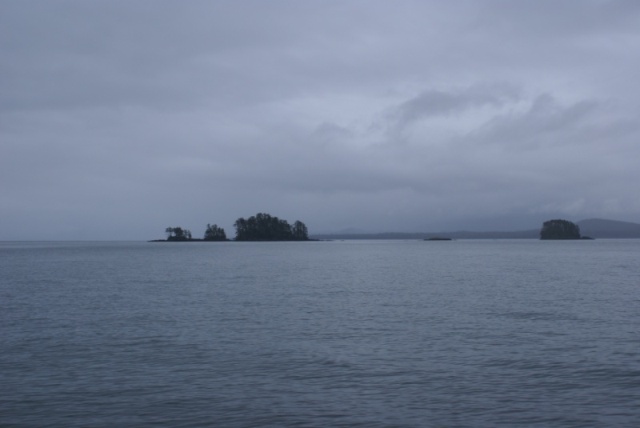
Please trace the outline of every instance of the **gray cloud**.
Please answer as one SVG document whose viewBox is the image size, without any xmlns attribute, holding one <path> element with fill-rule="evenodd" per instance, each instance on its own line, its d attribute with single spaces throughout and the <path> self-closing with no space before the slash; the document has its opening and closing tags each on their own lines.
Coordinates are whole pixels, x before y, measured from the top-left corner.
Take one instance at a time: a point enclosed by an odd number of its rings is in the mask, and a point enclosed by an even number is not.
<svg viewBox="0 0 640 428">
<path fill-rule="evenodd" d="M 397 1 L 302 2 L 294 1 L 154 1 L 116 2 L 60 1 L 0 2 L 0 219 L 0 239 L 144 239 L 160 236 L 167 225 L 182 225 L 199 234 L 207 223 L 222 224 L 230 235 L 235 218 L 265 211 L 284 218 L 305 220 L 312 232 L 337 230 L 353 226 L 369 230 L 434 230 L 439 228 L 530 227 L 549 216 L 563 215 L 576 220 L 593 215 L 640 222 L 640 200 L 636 192 L 640 104 L 635 81 L 640 63 L 633 55 L 639 40 L 640 7 L 634 1 L 518 2 L 492 0 L 451 2 Z"/>
<path fill-rule="evenodd" d="M 507 101 L 512 100 L 517 98 L 517 92 L 512 88 L 495 85 L 482 87 L 472 87 L 461 91 L 449 92 L 438 90 L 428 90 L 423 92 L 417 96 L 401 104 L 398 108 L 396 112 L 397 119 L 401 125 L 425 118 L 436 116 L 454 114 L 472 108 L 480 108 L 487 105 L 497 107 L 504 105 Z"/>
</svg>

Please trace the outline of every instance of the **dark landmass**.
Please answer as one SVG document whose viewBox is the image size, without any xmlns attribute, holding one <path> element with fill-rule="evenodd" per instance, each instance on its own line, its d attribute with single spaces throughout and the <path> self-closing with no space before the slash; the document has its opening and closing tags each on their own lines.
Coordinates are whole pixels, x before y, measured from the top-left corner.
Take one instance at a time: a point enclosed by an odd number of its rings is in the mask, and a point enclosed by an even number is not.
<svg viewBox="0 0 640 428">
<path fill-rule="evenodd" d="M 265 214 L 259 214 L 246 220 L 241 217 L 235 225 L 237 229 L 240 225 L 241 239 L 237 239 L 237 232 L 234 240 L 273 241 L 301 240 L 318 241 L 345 240 L 438 240 L 433 238 L 447 238 L 452 240 L 467 239 L 540 239 L 540 229 L 532 229 L 516 231 L 467 231 L 441 232 L 410 232 L 360 233 L 349 231 L 330 234 L 319 234 L 308 236 L 306 226 L 301 221 L 290 225 L 285 221 Z M 575 223 L 579 226 L 581 234 L 580 239 L 640 239 L 640 224 L 630 222 L 602 219 L 586 219 Z M 191 234 L 188 230 L 179 228 L 167 228 L 168 238 L 152 240 L 148 242 L 192 242 L 215 241 L 228 241 L 223 229 L 208 224 L 204 239 L 190 238 Z"/>
<path fill-rule="evenodd" d="M 462 239 L 540 239 L 540 228 L 517 231 L 492 231 L 480 232 L 476 231 L 434 232 L 420 232 L 406 233 L 398 232 L 376 233 L 352 233 L 318 234 L 312 235 L 313 238 L 324 240 L 357 240 L 361 239 L 376 240 L 390 239 L 395 240 L 422 240 L 431 236 L 446 236 L 455 240 Z M 588 219 L 577 222 L 582 234 L 595 239 L 640 239 L 640 224 L 636 223 L 602 219 Z"/>
<path fill-rule="evenodd" d="M 576 224 L 570 221 L 562 219 L 552 219 L 544 222 L 540 232 L 540 240 L 574 240 L 581 239 L 580 227 Z"/>
<path fill-rule="evenodd" d="M 291 226 L 286 220 L 264 213 L 259 213 L 248 218 L 238 218 L 234 224 L 236 231 L 236 235 L 233 241 L 316 241 L 319 239 L 309 239 L 307 226 L 302 221 L 296 220 Z M 190 230 L 180 227 L 166 227 L 167 238 L 163 240 L 158 239 L 147 242 L 178 242 L 229 241 L 223 228 L 219 227 L 215 224 L 207 224 L 203 239 L 193 238 Z"/>
<path fill-rule="evenodd" d="M 213 225 L 207 224 L 203 240 L 208 241 L 227 241 L 226 233 L 223 229 L 219 227 L 215 224 Z"/>
<path fill-rule="evenodd" d="M 307 226 L 302 222 L 298 220 L 291 225 L 286 220 L 264 213 L 259 213 L 254 216 L 249 217 L 248 219 L 240 218 L 233 224 L 236 230 L 235 241 L 305 241 L 309 240 Z"/>
</svg>

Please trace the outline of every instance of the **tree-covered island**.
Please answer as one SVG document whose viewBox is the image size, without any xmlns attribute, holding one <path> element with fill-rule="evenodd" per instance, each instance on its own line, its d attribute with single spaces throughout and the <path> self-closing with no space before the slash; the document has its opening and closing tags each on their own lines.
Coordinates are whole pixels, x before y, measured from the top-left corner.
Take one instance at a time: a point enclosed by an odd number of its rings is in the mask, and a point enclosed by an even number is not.
<svg viewBox="0 0 640 428">
<path fill-rule="evenodd" d="M 203 241 L 227 241 L 226 233 L 225 233 L 224 229 L 219 227 L 215 224 L 213 225 L 207 224 L 207 227 L 205 231 L 204 237 Z"/>
<path fill-rule="evenodd" d="M 259 213 L 248 218 L 238 218 L 234 224 L 236 231 L 235 241 L 309 241 L 307 225 L 297 219 L 291 226 L 286 220 L 264 213 Z M 225 230 L 215 224 L 207 224 L 204 235 L 202 239 L 193 238 L 191 232 L 187 229 L 180 227 L 167 227 L 165 231 L 167 235 L 167 240 L 155 240 L 151 242 L 183 242 L 206 241 L 228 241 Z"/>
<path fill-rule="evenodd" d="M 540 231 L 540 240 L 565 240 L 588 239 L 593 239 L 591 238 L 581 236 L 579 226 L 573 222 L 561 219 L 555 219 L 553 220 L 545 221 Z"/>
<path fill-rule="evenodd" d="M 192 234 L 188 229 L 184 229 L 180 227 L 167 227 L 164 232 L 167 233 L 167 241 L 188 241 L 192 240 Z"/>
<path fill-rule="evenodd" d="M 254 216 L 252 216 L 247 219 L 241 218 L 237 219 L 234 225 L 236 232 L 235 241 L 304 241 L 309 240 L 307 226 L 297 219 L 292 226 L 285 220 L 263 213 L 259 213 Z"/>
</svg>

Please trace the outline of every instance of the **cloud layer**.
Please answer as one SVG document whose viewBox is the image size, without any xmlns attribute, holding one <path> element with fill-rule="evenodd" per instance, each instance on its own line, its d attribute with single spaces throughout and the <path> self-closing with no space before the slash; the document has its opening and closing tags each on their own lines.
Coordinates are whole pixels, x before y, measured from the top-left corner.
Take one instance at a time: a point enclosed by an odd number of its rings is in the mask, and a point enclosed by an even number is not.
<svg viewBox="0 0 640 428">
<path fill-rule="evenodd" d="M 635 83 L 640 61 L 634 53 L 640 45 L 640 6 L 634 1 L 515 2 L 491 0 L 451 2 L 396 1 L 339 1 L 308 2 L 268 1 L 108 1 L 5 1 L 0 4 L 0 226 L 0 239 L 147 239 L 162 236 L 165 226 L 184 226 L 199 236 L 207 223 L 218 223 L 231 235 L 234 219 L 264 211 L 289 220 L 302 219 L 313 234 L 355 227 L 370 231 L 404 231 L 536 227 L 541 220 L 560 215 L 573 220 L 595 216 L 640 222 L 639 170 L 640 148 L 640 91 Z"/>
</svg>

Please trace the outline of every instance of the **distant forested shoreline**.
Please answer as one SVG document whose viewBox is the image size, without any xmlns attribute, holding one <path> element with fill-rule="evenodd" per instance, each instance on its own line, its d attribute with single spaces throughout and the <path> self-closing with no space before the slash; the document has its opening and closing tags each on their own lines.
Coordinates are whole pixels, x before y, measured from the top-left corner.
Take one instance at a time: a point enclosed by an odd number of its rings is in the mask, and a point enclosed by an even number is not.
<svg viewBox="0 0 640 428">
<path fill-rule="evenodd" d="M 474 231 L 468 230 L 421 232 L 382 232 L 378 233 L 358 232 L 341 232 L 312 234 L 313 238 L 322 240 L 421 240 L 434 236 L 442 236 L 457 240 L 527 239 L 540 239 L 541 228 L 507 231 Z M 580 228 L 581 233 L 596 239 L 640 239 L 640 223 L 606 219 L 585 219 L 576 223 Z"/>
<path fill-rule="evenodd" d="M 264 213 L 259 213 L 246 219 L 241 217 L 235 221 L 234 226 L 236 234 L 233 241 L 307 241 L 311 240 L 308 235 L 308 228 L 304 223 L 298 220 L 291 224 L 286 220 Z M 207 224 L 203 238 L 194 238 L 190 230 L 182 227 L 168 227 L 164 230 L 168 238 L 153 240 L 149 242 L 191 242 L 214 241 L 231 241 L 227 237 L 225 230 L 216 224 Z"/>
<path fill-rule="evenodd" d="M 442 236 L 453 239 L 540 239 L 543 227 L 536 229 L 509 231 L 483 231 L 421 232 L 356 233 L 352 232 L 315 234 L 310 238 L 303 222 L 295 228 L 298 238 L 291 239 L 291 235 L 285 233 L 288 239 L 276 239 L 277 234 L 264 232 L 265 227 L 257 228 L 258 218 L 264 221 L 264 217 L 271 218 L 268 223 L 281 220 L 266 214 L 258 214 L 247 219 L 239 218 L 233 226 L 241 225 L 242 232 L 240 241 L 272 241 L 283 240 L 287 241 L 306 240 L 373 240 L 416 239 L 420 240 L 434 236 Z M 615 220 L 601 219 L 586 219 L 576 222 L 580 232 L 594 238 L 623 239 L 640 239 L 640 224 L 636 223 Z M 203 238 L 194 238 L 189 230 L 180 227 L 168 228 L 164 231 L 168 234 L 167 239 L 157 239 L 148 242 L 191 242 L 214 241 L 233 241 L 238 239 L 228 239 L 224 230 L 216 225 L 208 225 L 207 225 Z M 301 231 L 306 231 L 306 239 L 300 239 Z M 294 227 L 290 225 L 288 229 L 285 225 L 284 229 L 293 231 Z M 263 233 L 256 232 L 261 229 Z"/>
</svg>

